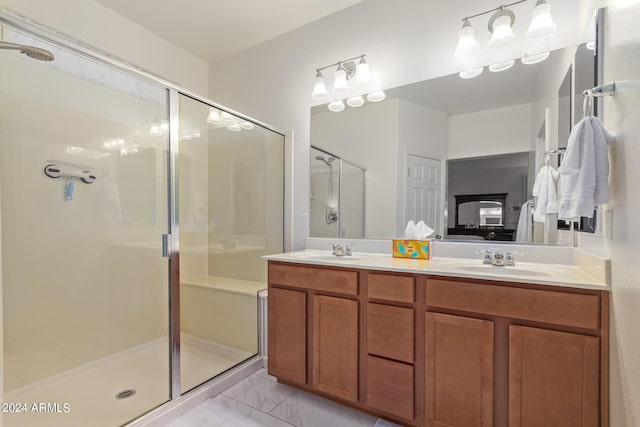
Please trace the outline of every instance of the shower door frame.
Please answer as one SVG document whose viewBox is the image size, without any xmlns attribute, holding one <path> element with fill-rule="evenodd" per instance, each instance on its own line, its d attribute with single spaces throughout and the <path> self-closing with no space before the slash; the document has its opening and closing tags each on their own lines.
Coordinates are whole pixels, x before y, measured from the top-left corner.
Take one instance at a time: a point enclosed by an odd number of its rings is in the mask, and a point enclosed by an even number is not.
<svg viewBox="0 0 640 427">
<path fill-rule="evenodd" d="M 50 43 L 102 65 L 110 67 L 120 72 L 164 88 L 168 95 L 168 115 L 170 124 L 168 146 L 167 194 L 168 214 L 168 234 L 163 236 L 163 256 L 169 259 L 169 349 L 170 400 L 135 419 L 128 425 L 134 425 L 152 420 L 172 410 L 179 405 L 178 399 L 187 395 L 202 400 L 209 396 L 203 397 L 216 379 L 223 377 L 221 381 L 225 386 L 222 390 L 242 378 L 237 375 L 240 370 L 262 360 L 262 345 L 258 342 L 258 353 L 230 370 L 213 377 L 194 389 L 182 394 L 180 380 L 180 282 L 179 207 L 178 180 L 179 128 L 179 96 L 184 95 L 211 107 L 224 111 L 284 137 L 284 147 L 285 177 L 287 173 L 287 159 L 291 154 L 287 147 L 292 147 L 292 135 L 246 115 L 224 106 L 141 69 L 125 61 L 103 52 L 71 37 L 65 35 L 0 7 L 0 25 L 5 25 Z M 285 182 L 284 195 L 284 224 L 291 223 L 287 195 L 288 189 Z M 290 247 L 291 236 L 287 237 L 288 231 L 286 226 L 283 231 L 283 248 Z"/>
</svg>

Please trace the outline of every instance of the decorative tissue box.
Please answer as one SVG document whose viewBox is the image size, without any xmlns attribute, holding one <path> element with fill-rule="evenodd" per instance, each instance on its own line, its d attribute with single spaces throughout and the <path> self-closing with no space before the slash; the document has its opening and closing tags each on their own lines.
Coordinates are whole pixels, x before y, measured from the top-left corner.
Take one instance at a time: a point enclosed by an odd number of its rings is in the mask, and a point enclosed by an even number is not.
<svg viewBox="0 0 640 427">
<path fill-rule="evenodd" d="M 430 259 L 430 240 L 401 240 L 393 239 L 393 257 L 401 258 L 424 259 Z"/>
</svg>

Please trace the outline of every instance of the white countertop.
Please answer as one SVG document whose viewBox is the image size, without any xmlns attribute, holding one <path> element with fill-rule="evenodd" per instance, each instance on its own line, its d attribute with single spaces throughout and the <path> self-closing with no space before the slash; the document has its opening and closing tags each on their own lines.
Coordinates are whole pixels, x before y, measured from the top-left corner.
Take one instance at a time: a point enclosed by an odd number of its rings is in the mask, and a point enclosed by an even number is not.
<svg viewBox="0 0 640 427">
<path fill-rule="evenodd" d="M 483 265 L 481 259 L 438 257 L 433 257 L 429 260 L 421 260 L 405 258 L 394 258 L 390 254 L 368 253 L 356 253 L 352 256 L 338 257 L 331 255 L 331 251 L 307 250 L 302 251 L 263 256 L 265 260 L 296 263 L 397 272 L 403 272 L 491 280 L 538 284 L 587 289 L 611 290 L 607 284 L 587 273 L 581 268 L 575 265 L 523 262 L 517 262 L 515 267 L 501 267 L 489 265 Z"/>
</svg>

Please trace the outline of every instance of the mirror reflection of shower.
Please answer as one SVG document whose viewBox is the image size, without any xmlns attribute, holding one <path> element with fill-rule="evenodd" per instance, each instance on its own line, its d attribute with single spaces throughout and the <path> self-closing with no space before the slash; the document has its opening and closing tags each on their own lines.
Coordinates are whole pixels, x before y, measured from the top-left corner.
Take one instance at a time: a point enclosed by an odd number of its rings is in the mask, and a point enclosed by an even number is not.
<svg viewBox="0 0 640 427">
<path fill-rule="evenodd" d="M 325 220 L 327 224 L 332 224 L 338 221 L 338 210 L 336 205 L 331 203 L 335 202 L 334 201 L 333 186 L 333 162 L 337 159 L 330 155 L 326 160 L 323 156 L 319 155 L 314 158 L 323 162 L 329 167 L 328 184 L 328 192 L 326 202 L 325 216 Z"/>
<path fill-rule="evenodd" d="M 312 146 L 310 156 L 311 197 L 310 202 L 310 236 L 317 237 L 338 237 L 361 238 L 365 236 L 365 184 L 366 172 L 365 168 L 359 166 L 326 150 Z"/>
</svg>

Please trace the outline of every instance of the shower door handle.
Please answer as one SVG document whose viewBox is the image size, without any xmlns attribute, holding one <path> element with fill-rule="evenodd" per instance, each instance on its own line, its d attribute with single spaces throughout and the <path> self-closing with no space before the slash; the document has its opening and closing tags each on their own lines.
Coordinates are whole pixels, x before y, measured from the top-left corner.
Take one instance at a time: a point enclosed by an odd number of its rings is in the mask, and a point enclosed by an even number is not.
<svg viewBox="0 0 640 427">
<path fill-rule="evenodd" d="M 162 257 L 169 258 L 170 256 L 170 235 L 168 234 L 163 234 L 162 237 Z"/>
</svg>

